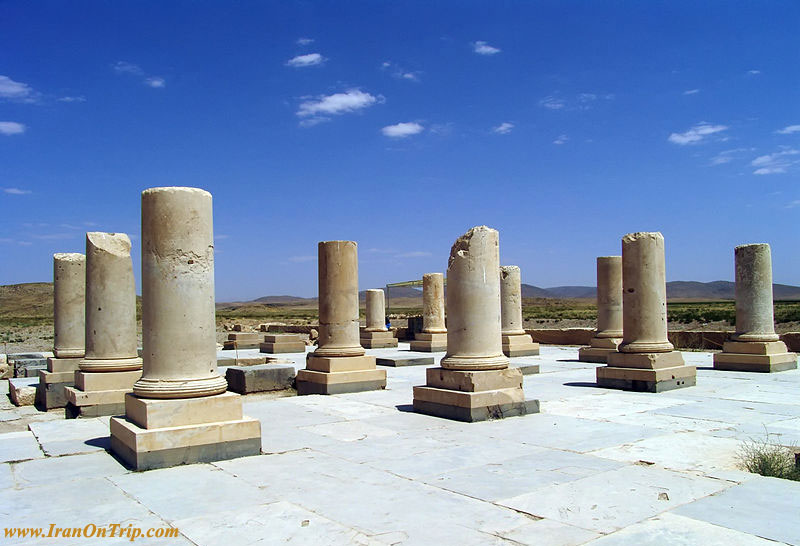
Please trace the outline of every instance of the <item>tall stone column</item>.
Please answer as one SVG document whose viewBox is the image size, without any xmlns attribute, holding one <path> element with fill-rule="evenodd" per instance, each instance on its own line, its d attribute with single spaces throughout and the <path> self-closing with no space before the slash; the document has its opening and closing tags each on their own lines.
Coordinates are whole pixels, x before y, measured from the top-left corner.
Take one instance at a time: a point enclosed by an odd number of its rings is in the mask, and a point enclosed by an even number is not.
<svg viewBox="0 0 800 546">
<path fill-rule="evenodd" d="M 394 332 L 388 330 L 386 326 L 385 307 L 385 298 L 383 289 L 368 289 L 366 292 L 366 325 L 361 331 L 360 336 L 360 342 L 363 347 L 368 348 L 381 348 L 398 347 L 398 342 L 394 335 Z"/>
<path fill-rule="evenodd" d="M 66 389 L 68 403 L 66 407 L 66 417 L 90 417 L 120 413 L 124 412 L 124 398 L 141 375 L 142 359 L 137 356 L 136 305 L 135 286 L 130 252 L 131 248 L 130 238 L 125 234 L 118 233 L 88 232 L 86 236 L 86 298 L 85 302 L 86 332 L 85 340 L 86 350 L 85 358 L 79 363 L 80 371 L 75 374 L 75 387 Z"/>
<path fill-rule="evenodd" d="M 415 339 L 411 341 L 410 346 L 411 351 L 430 352 L 446 351 L 447 347 L 447 330 L 445 324 L 444 286 L 444 277 L 442 273 L 428 273 L 423 275 L 423 331 L 415 333 Z"/>
<path fill-rule="evenodd" d="M 606 363 L 608 354 L 617 350 L 623 334 L 623 319 L 622 260 L 621 256 L 606 256 L 597 258 L 597 332 L 590 342 L 590 346 L 579 349 L 579 361 Z"/>
<path fill-rule="evenodd" d="M 608 366 L 597 368 L 597 384 L 602 387 L 651 392 L 658 392 L 695 385 L 696 377 L 696 367 L 685 365 L 681 354 L 674 350 L 667 337 L 666 281 L 664 239 L 659 232 L 639 232 L 624 236 L 622 240 L 623 328 L 623 339 L 617 351 L 607 354 Z"/>
<path fill-rule="evenodd" d="M 36 405 L 41 409 L 47 410 L 66 406 L 65 388 L 74 386 L 74 372 L 79 369 L 79 364 L 85 355 L 85 290 L 86 260 L 85 255 L 78 253 L 56 253 L 54 258 L 54 356 L 47 359 L 47 370 L 39 370 L 39 382 L 36 388 Z"/>
<path fill-rule="evenodd" d="M 525 401 L 522 389 L 522 372 L 517 368 L 509 368 L 508 358 L 502 353 L 499 260 L 499 236 L 497 231 L 485 226 L 478 226 L 457 239 L 451 250 L 448 266 L 448 281 L 447 304 L 449 321 L 447 351 L 440 368 L 427 368 L 427 385 L 414 387 L 414 408 L 417 412 L 464 421 L 475 421 L 538 412 L 538 401 Z"/>
<path fill-rule="evenodd" d="M 242 416 L 241 396 L 226 392 L 227 382 L 217 373 L 216 356 L 212 198 L 208 192 L 196 188 L 166 187 L 145 190 L 142 194 L 142 316 L 144 372 L 125 399 L 125 418 L 116 417 L 111 420 L 111 445 L 114 452 L 133 467 L 140 470 L 194 462 L 205 462 L 260 453 L 260 421 Z"/>
<path fill-rule="evenodd" d="M 768 243 L 739 245 L 735 249 L 735 287 L 736 309 L 736 331 L 723 346 L 723 352 L 714 355 L 714 368 L 723 370 L 763 372 L 773 372 L 795 369 L 797 365 L 797 355 L 788 352 L 786 345 L 780 341 L 774 329 L 773 293 L 771 251 Z"/>
<path fill-rule="evenodd" d="M 334 394 L 386 388 L 386 370 L 377 370 L 375 357 L 365 355 L 364 348 L 360 345 L 359 326 L 358 277 L 357 244 L 352 241 L 325 241 L 318 244 L 319 291 L 319 319 L 320 323 L 318 349 L 307 356 L 307 368 L 298 373 L 296 382 L 298 394 Z"/>
<path fill-rule="evenodd" d="M 500 266 L 501 301 L 501 317 L 502 349 L 504 354 L 509 357 L 539 355 L 539 344 L 533 342 L 531 336 L 526 333 L 523 327 L 521 283 L 521 274 L 519 266 Z"/>
</svg>

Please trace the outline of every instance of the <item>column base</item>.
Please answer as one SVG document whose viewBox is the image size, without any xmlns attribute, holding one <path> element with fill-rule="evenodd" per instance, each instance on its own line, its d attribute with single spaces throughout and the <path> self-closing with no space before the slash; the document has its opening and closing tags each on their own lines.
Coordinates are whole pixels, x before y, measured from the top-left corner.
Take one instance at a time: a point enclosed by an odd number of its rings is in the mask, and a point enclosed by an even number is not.
<svg viewBox="0 0 800 546">
<path fill-rule="evenodd" d="M 435 362 L 434 357 L 422 356 L 391 355 L 393 356 L 377 356 L 376 361 L 377 365 L 382 366 L 396 367 L 417 366 L 432 366 Z"/>
<path fill-rule="evenodd" d="M 410 342 L 410 350 L 418 352 L 445 352 L 447 349 L 447 333 L 431 333 L 419 332 L 415 334 L 415 339 Z"/>
<path fill-rule="evenodd" d="M 612 352 L 616 352 L 622 340 L 621 338 L 601 338 L 593 337 L 590 341 L 590 347 L 583 347 L 579 349 L 579 356 L 578 360 L 583 362 L 606 363 L 608 354 Z"/>
<path fill-rule="evenodd" d="M 321 357 L 310 354 L 307 358 L 307 368 L 299 371 L 296 378 L 296 386 L 298 395 L 314 394 L 342 394 L 346 393 L 385 389 L 386 385 L 386 371 L 376 369 L 376 357 L 368 355 L 352 357 Z"/>
<path fill-rule="evenodd" d="M 185 399 L 143 399 L 128 393 L 125 399 L 125 417 L 112 417 L 110 424 L 112 452 L 137 471 L 187 464 L 216 461 L 261 454 L 260 422 L 242 414 L 242 403 L 239 395 L 231 392 L 206 397 Z"/>
<path fill-rule="evenodd" d="M 519 369 L 523 375 L 531 375 L 540 373 L 540 364 L 535 364 L 523 362 L 511 362 L 508 367 L 512 368 Z"/>
<path fill-rule="evenodd" d="M 719 370 L 770 373 L 784 371 L 797 368 L 797 354 L 788 352 L 785 343 L 780 341 L 766 342 L 750 342 L 726 341 L 723 346 L 723 352 L 714 354 L 714 369 Z"/>
<path fill-rule="evenodd" d="M 608 355 L 608 366 L 596 368 L 597 383 L 598 387 L 656 393 L 693 386 L 696 384 L 696 367 L 685 365 L 681 354 L 676 351 L 665 353 L 625 353 L 613 352 Z"/>
<path fill-rule="evenodd" d="M 471 371 L 452 370 L 441 368 L 428 368 L 426 372 L 426 386 L 414 386 L 413 408 L 415 412 L 459 421 L 472 422 L 497 419 L 539 412 L 539 400 L 525 400 L 522 385 L 522 372 L 516 368 L 508 368 L 499 370 Z"/>
<path fill-rule="evenodd" d="M 527 334 L 519 334 L 515 335 L 502 335 L 502 352 L 508 357 L 532 356 L 539 355 L 539 344 L 532 341 L 532 337 Z"/>
<path fill-rule="evenodd" d="M 124 403 L 126 394 L 132 392 L 134 383 L 141 377 L 142 370 L 122 372 L 108 372 L 100 373 L 75 371 L 75 386 L 64 389 L 66 399 L 65 418 L 91 417 L 117 415 L 125 412 Z"/>
<path fill-rule="evenodd" d="M 274 335 L 268 335 L 264 338 L 280 338 L 278 339 L 268 339 L 258 345 L 260 353 L 280 354 L 285 353 L 304 353 L 306 350 L 306 345 L 304 341 L 297 336 L 291 335 L 280 336 Z"/>
<path fill-rule="evenodd" d="M 49 357 L 47 360 L 47 371 L 59 373 L 62 372 L 73 372 L 79 370 L 79 364 L 84 359 L 83 355 L 82 357 L 66 358 Z"/>
<path fill-rule="evenodd" d="M 398 346 L 398 340 L 394 337 L 394 333 L 390 331 L 366 331 L 362 330 L 360 333 L 360 343 L 363 348 L 390 348 Z"/>
<path fill-rule="evenodd" d="M 74 386 L 74 371 L 55 372 L 39 370 L 39 382 L 36 388 L 35 405 L 38 409 L 45 411 L 55 408 L 61 408 L 65 407 L 67 402 L 65 388 Z"/>
</svg>

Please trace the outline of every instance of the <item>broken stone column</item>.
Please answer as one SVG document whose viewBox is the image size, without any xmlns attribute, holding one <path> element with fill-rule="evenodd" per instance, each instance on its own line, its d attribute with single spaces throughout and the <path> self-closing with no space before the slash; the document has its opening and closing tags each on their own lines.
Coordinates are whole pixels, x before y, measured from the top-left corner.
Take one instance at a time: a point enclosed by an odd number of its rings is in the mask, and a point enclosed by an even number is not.
<svg viewBox="0 0 800 546">
<path fill-rule="evenodd" d="M 393 333 L 386 327 L 384 290 L 380 289 L 368 289 L 366 292 L 366 325 L 360 332 L 360 343 L 365 348 L 389 348 L 398 346 L 398 342 Z"/>
<path fill-rule="evenodd" d="M 623 331 L 622 282 L 622 256 L 606 256 L 597 258 L 597 330 L 590 342 L 590 346 L 579 349 L 579 360 L 586 362 L 606 363 L 608 354 L 617 350 L 622 340 Z"/>
<path fill-rule="evenodd" d="M 760 372 L 777 372 L 797 368 L 797 355 L 788 351 L 784 342 L 780 341 L 774 329 L 774 321 L 771 252 L 770 245 L 761 243 L 741 245 L 735 248 L 735 287 L 736 309 L 736 332 L 723 344 L 723 352 L 714 354 L 714 368 L 722 370 Z"/>
<path fill-rule="evenodd" d="M 509 357 L 539 355 L 539 344 L 533 342 L 531 336 L 527 334 L 523 328 L 521 284 L 520 268 L 516 266 L 500 266 L 501 303 L 501 317 L 502 349 L 504 354 Z"/>
<path fill-rule="evenodd" d="M 47 358 L 47 370 L 39 370 L 39 382 L 36 388 L 36 405 L 43 410 L 65 407 L 67 402 L 65 388 L 74 386 L 74 374 L 85 355 L 85 292 L 86 260 L 85 255 L 78 253 L 56 253 L 54 257 L 54 357 Z"/>
<path fill-rule="evenodd" d="M 319 291 L 319 328 L 318 348 L 307 356 L 306 368 L 298 372 L 296 383 L 298 394 L 336 394 L 381 389 L 386 387 L 386 370 L 377 370 L 375 356 L 366 356 L 359 337 L 359 310 L 357 244 L 352 241 L 325 241 L 318 244 Z"/>
<path fill-rule="evenodd" d="M 623 322 L 623 339 L 617 350 L 607 355 L 608 366 L 597 368 L 597 384 L 601 387 L 650 392 L 659 392 L 696 385 L 696 367 L 686 366 L 680 352 L 675 351 L 667 336 L 666 282 L 664 240 L 660 232 L 639 232 L 623 236 L 622 243 Z"/>
<path fill-rule="evenodd" d="M 134 383 L 141 376 L 142 360 L 137 354 L 136 311 L 135 287 L 130 252 L 131 244 L 127 234 L 117 233 L 89 232 L 86 236 L 86 298 L 85 302 L 86 334 L 85 338 L 86 350 L 85 358 L 79 363 L 80 371 L 75 373 L 75 387 L 65 389 L 68 402 L 65 409 L 67 417 L 91 417 L 124 413 L 125 394 L 131 391 Z"/>
<path fill-rule="evenodd" d="M 142 194 L 142 282 L 143 374 L 125 398 L 125 417 L 113 417 L 110 426 L 112 451 L 137 470 L 143 470 L 199 462 L 206 462 L 259 454 L 261 445 L 259 420 L 243 416 L 241 395 L 226 392 L 228 382 L 217 372 L 215 320 L 212 197 L 208 192 L 196 188 L 164 187 L 145 190 Z"/>
<path fill-rule="evenodd" d="M 443 273 L 428 273 L 423 275 L 423 330 L 415 334 L 415 339 L 410 342 L 411 351 L 432 352 L 447 351 L 447 330 L 445 326 L 444 281 Z"/>
<path fill-rule="evenodd" d="M 448 283 L 447 302 L 449 326 L 447 334 L 447 354 L 441 361 L 441 367 L 426 369 L 427 385 L 414 387 L 413 407 L 416 412 L 452 419 L 471 422 L 538 412 L 538 400 L 526 401 L 522 390 L 523 374 L 518 368 L 509 368 L 509 359 L 502 353 L 498 231 L 480 225 L 471 229 L 457 240 L 451 250 L 448 267 Z"/>
</svg>

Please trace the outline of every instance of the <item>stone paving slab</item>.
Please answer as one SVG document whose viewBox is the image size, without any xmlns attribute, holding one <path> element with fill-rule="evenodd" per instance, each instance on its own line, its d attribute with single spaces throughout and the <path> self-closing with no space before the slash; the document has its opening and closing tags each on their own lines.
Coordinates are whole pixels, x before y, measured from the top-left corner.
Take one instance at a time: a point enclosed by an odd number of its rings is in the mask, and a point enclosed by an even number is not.
<svg viewBox="0 0 800 546">
<path fill-rule="evenodd" d="M 109 417 L 100 417 L 98 418 L 74 419 L 59 421 L 53 421 L 30 423 L 29 428 L 36 438 L 45 454 L 50 457 L 107 450 L 110 446 L 109 437 Z"/>
<path fill-rule="evenodd" d="M 59 457 L 49 457 L 42 459 L 35 459 L 19 463 L 14 466 L 14 479 L 17 488 L 55 483 L 60 483 L 67 487 L 69 482 L 77 480 L 81 481 L 90 478 L 105 478 L 129 473 L 128 469 L 121 463 L 103 452 Z"/>
<path fill-rule="evenodd" d="M 44 457 L 43 453 L 33 434 L 27 431 L 15 432 L 0 434 L 0 462 L 12 462 Z"/>
<path fill-rule="evenodd" d="M 800 482 L 796 482 L 774 478 L 757 477 L 713 496 L 701 499 L 675 510 L 676 514 L 708 522 L 720 526 L 762 537 L 771 540 L 785 542 L 789 544 L 800 544 Z"/>
</svg>

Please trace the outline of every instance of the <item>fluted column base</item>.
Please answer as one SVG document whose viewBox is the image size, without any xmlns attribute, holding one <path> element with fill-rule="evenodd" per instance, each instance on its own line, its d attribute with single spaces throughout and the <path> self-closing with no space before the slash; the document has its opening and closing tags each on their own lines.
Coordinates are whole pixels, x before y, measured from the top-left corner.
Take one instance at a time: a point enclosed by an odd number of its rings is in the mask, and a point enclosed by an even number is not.
<svg viewBox="0 0 800 546">
<path fill-rule="evenodd" d="M 788 352 L 785 343 L 780 341 L 758 342 L 726 341 L 723 346 L 723 352 L 714 354 L 714 369 L 719 370 L 769 373 L 797 369 L 797 354 Z"/>
</svg>

